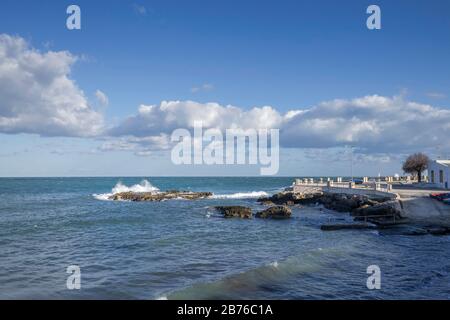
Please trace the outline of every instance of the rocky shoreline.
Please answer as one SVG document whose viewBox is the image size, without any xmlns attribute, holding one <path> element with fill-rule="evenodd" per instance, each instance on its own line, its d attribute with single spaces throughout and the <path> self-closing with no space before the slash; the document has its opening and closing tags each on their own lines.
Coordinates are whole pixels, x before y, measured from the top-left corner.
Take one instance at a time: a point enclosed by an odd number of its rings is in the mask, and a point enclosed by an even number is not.
<svg viewBox="0 0 450 320">
<path fill-rule="evenodd" d="M 373 198 L 363 195 L 357 195 L 330 193 L 318 192 L 301 194 L 290 191 L 286 191 L 267 197 L 259 198 L 257 201 L 265 205 L 284 205 L 288 206 L 301 205 L 312 205 L 310 204 L 322 205 L 327 209 L 339 212 L 349 212 L 352 216 L 359 217 L 372 216 L 375 218 L 385 216 L 394 216 L 399 219 L 402 219 L 401 209 L 397 201 L 390 198 Z"/>
<path fill-rule="evenodd" d="M 321 226 L 321 230 L 325 231 L 375 229 L 379 230 L 394 229 L 400 234 L 412 236 L 425 235 L 450 235 L 450 226 L 418 224 L 405 217 L 402 201 L 397 199 L 377 197 L 375 198 L 364 195 L 356 195 L 336 193 L 315 192 L 305 193 L 295 193 L 291 191 L 284 191 L 269 197 L 258 198 L 258 202 L 264 205 L 282 205 L 286 206 L 307 205 L 321 205 L 325 208 L 336 212 L 349 213 L 355 222 L 347 223 L 325 224 Z"/>
<path fill-rule="evenodd" d="M 325 208 L 336 212 L 349 213 L 355 222 L 351 223 L 325 224 L 320 227 L 324 231 L 371 229 L 384 229 L 397 227 L 404 225 L 400 234 L 407 235 L 446 235 L 450 234 L 450 228 L 436 225 L 413 225 L 404 215 L 401 201 L 397 199 L 378 197 L 374 198 L 364 195 L 354 195 L 342 193 L 329 193 L 316 190 L 312 192 L 298 193 L 291 191 L 284 191 L 271 196 L 258 198 L 257 203 L 269 207 L 253 214 L 251 207 L 233 205 L 227 206 L 215 206 L 214 209 L 226 218 L 250 219 L 254 218 L 267 219 L 291 219 L 293 206 L 300 206 L 321 205 Z M 162 192 L 127 192 L 117 193 L 109 197 L 110 200 L 121 201 L 162 201 L 174 199 L 195 200 L 212 198 L 213 192 L 199 192 L 171 190 Z"/>
</svg>

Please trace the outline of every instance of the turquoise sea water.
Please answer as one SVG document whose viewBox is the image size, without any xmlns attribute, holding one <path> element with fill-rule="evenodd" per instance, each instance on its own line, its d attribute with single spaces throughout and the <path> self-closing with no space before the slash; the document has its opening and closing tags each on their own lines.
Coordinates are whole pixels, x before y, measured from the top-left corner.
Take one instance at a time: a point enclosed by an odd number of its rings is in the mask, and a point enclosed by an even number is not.
<svg viewBox="0 0 450 320">
<path fill-rule="evenodd" d="M 209 207 L 216 205 L 245 205 L 257 210 L 264 208 L 256 202 L 257 195 L 274 193 L 291 184 L 294 178 L 4 178 L 0 179 L 0 298 L 99 299 L 218 299 L 222 298 L 239 299 L 382 299 L 450 299 L 450 238 L 433 236 L 402 236 L 395 232 L 355 231 L 323 232 L 319 226 L 325 222 L 350 220 L 348 215 L 324 210 L 319 207 L 294 208 L 292 219 L 283 221 L 223 219 Z M 102 200 L 121 180 L 123 189 L 140 183 L 145 179 L 161 190 L 174 189 L 214 192 L 216 198 L 196 201 L 176 200 L 155 203 L 115 202 Z M 382 271 L 381 290 L 368 290 L 366 286 L 368 265 L 378 265 Z M 66 286 L 68 265 L 78 265 L 81 269 L 81 290 L 68 290 Z M 142 188 L 150 188 L 150 184 L 142 184 Z"/>
</svg>

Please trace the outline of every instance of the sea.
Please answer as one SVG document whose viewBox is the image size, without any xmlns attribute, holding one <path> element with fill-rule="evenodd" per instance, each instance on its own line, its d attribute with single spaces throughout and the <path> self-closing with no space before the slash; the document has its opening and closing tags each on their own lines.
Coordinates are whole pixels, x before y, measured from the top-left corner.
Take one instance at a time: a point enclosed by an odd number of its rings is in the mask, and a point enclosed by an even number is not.
<svg viewBox="0 0 450 320">
<path fill-rule="evenodd" d="M 255 212 L 266 208 L 257 202 L 258 197 L 274 194 L 291 185 L 295 177 L 109 177 L 105 178 L 0 178 L 0 299 L 283 299 L 450 299 L 450 236 L 405 236 L 393 229 L 383 231 L 367 230 L 321 231 L 320 226 L 326 223 L 351 222 L 350 214 L 330 211 L 318 205 L 293 207 L 292 219 L 282 220 L 244 219 L 225 219 L 213 209 L 219 205 L 247 205 Z M 159 202 L 108 201 L 109 194 L 124 191 L 151 191 L 172 190 L 213 191 L 213 198 L 193 201 L 177 199 Z M 379 288 L 373 288 L 374 265 L 378 271 Z M 80 286 L 73 287 L 75 275 Z"/>
</svg>

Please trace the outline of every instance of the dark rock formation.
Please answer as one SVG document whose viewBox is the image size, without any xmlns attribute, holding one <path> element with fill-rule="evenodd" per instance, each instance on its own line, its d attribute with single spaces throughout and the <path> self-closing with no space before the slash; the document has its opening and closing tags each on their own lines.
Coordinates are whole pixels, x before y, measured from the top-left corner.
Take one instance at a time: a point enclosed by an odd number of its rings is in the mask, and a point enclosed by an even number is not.
<svg viewBox="0 0 450 320">
<path fill-rule="evenodd" d="M 376 229 L 376 226 L 369 224 L 365 223 L 361 223 L 357 224 L 358 223 L 354 223 L 352 224 L 331 224 L 323 225 L 321 226 L 321 230 L 326 231 L 331 231 L 349 229 Z"/>
<path fill-rule="evenodd" d="M 174 199 L 181 199 L 192 200 L 208 198 L 214 195 L 210 192 L 199 192 L 181 191 L 171 190 L 173 191 L 159 192 L 155 193 L 149 192 L 130 192 L 116 193 L 109 198 L 112 200 L 139 201 L 160 201 Z"/>
<path fill-rule="evenodd" d="M 322 193 L 310 193 L 300 194 L 292 192 L 281 192 L 268 197 L 263 197 L 258 199 L 257 201 L 264 204 L 288 205 L 303 204 L 312 204 L 317 202 L 322 195 Z"/>
<path fill-rule="evenodd" d="M 360 195 L 336 194 L 330 193 L 326 193 L 319 199 L 319 203 L 321 203 L 327 209 L 336 211 L 341 212 L 351 212 L 354 210 L 364 206 L 371 206 L 378 203 L 378 202 L 370 199 L 366 196 Z"/>
<path fill-rule="evenodd" d="M 257 218 L 270 219 L 285 219 L 290 218 L 292 214 L 292 210 L 289 207 L 285 206 L 276 206 L 269 208 L 259 212 L 256 215 Z"/>
<path fill-rule="evenodd" d="M 251 219 L 252 217 L 252 213 L 251 208 L 246 207 L 242 206 L 217 206 L 214 208 L 226 217 L 224 218 L 234 218 L 234 217 L 246 219 Z"/>
<path fill-rule="evenodd" d="M 450 235 L 450 227 L 440 226 L 427 226 L 426 229 L 427 233 L 434 235 Z"/>
<path fill-rule="evenodd" d="M 446 226 L 439 225 L 435 226 L 422 226 L 418 225 L 420 226 L 405 226 L 397 229 L 399 230 L 393 230 L 398 232 L 396 233 L 398 234 L 412 236 L 417 236 L 430 235 L 441 236 L 450 235 L 450 227 Z"/>
<path fill-rule="evenodd" d="M 289 191 L 284 191 L 269 197 L 259 198 L 258 202 L 267 205 L 275 204 L 284 206 L 301 205 L 320 204 L 327 209 L 339 212 L 347 212 L 354 216 L 356 221 L 364 221 L 364 223 L 370 223 L 375 224 L 379 227 L 388 227 L 399 224 L 405 223 L 408 221 L 402 218 L 401 213 L 401 207 L 398 201 L 387 198 L 371 198 L 366 195 L 358 195 L 324 192 L 320 192 L 316 190 L 311 192 L 297 193 Z M 348 226 L 348 228 L 364 228 L 357 224 Z M 336 228 L 347 228 L 347 226 L 339 226 Z"/>
<path fill-rule="evenodd" d="M 386 199 L 373 200 L 368 198 L 367 196 L 359 195 L 336 194 L 332 193 L 324 193 L 320 192 L 304 193 L 301 194 L 292 192 L 281 192 L 269 197 L 258 198 L 258 202 L 267 205 L 271 204 L 292 206 L 298 204 L 304 205 L 313 204 L 321 204 L 328 209 L 340 212 L 350 212 L 365 205 L 370 206 L 386 201 Z"/>
<path fill-rule="evenodd" d="M 397 219 L 401 219 L 400 211 L 396 207 L 396 201 L 387 201 L 380 203 L 376 203 L 372 205 L 365 204 L 357 208 L 352 211 L 352 216 L 359 217 L 364 217 L 371 216 L 373 217 L 390 216 L 392 220 L 393 215 Z"/>
</svg>

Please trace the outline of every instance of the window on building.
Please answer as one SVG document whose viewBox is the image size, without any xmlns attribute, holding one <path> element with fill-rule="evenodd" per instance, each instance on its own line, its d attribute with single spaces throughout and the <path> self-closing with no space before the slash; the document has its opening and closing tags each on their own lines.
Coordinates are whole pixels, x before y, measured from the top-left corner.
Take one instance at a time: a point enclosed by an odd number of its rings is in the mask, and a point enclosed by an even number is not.
<svg viewBox="0 0 450 320">
<path fill-rule="evenodd" d="M 431 176 L 431 183 L 435 183 L 435 174 L 434 170 L 431 170 L 431 174 L 430 172 Z"/>
<path fill-rule="evenodd" d="M 439 173 L 439 183 L 444 183 L 444 174 L 443 170 L 440 170 Z"/>
</svg>

